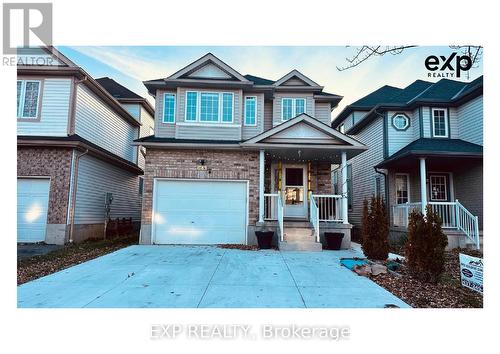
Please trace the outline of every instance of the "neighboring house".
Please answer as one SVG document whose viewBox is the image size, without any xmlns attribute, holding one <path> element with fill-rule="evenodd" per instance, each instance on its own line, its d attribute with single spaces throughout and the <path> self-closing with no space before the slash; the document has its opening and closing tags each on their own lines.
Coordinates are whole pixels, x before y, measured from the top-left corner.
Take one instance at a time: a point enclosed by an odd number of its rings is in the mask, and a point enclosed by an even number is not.
<svg viewBox="0 0 500 354">
<path fill-rule="evenodd" d="M 418 80 L 403 89 L 385 86 L 347 106 L 332 122 L 332 127 L 355 138 L 368 146 L 369 151 L 350 160 L 348 166 L 350 221 L 357 226 L 361 226 L 363 200 L 375 195 L 384 196 L 389 204 L 392 235 L 405 234 L 409 214 L 414 207 L 422 211 L 428 203 L 440 216 L 449 240 L 449 248 L 470 244 L 479 245 L 483 222 L 483 76 L 469 83 L 443 79 L 435 83 Z M 333 177 L 334 181 L 338 172 L 334 172 Z"/>
<path fill-rule="evenodd" d="M 95 80 L 103 87 L 136 119 L 141 123 L 139 137 L 144 137 L 154 135 L 154 110 L 153 108 L 146 99 L 138 95 L 124 86 L 118 83 L 114 80 L 108 77 L 102 77 Z M 145 163 L 145 156 L 146 152 L 144 148 L 139 150 L 138 161 L 138 166 L 142 169 L 144 169 Z"/>
<path fill-rule="evenodd" d="M 79 67 L 53 48 L 32 48 L 18 50 L 17 102 L 17 202 L 17 242 L 44 242 L 52 244 L 62 244 L 66 242 L 80 241 L 90 237 L 103 237 L 107 201 L 112 194 L 109 217 L 114 218 L 130 218 L 134 221 L 140 221 L 140 203 L 139 176 L 143 172 L 138 166 L 138 149 L 130 143 L 138 138 L 141 124 L 114 98 L 98 83 Z"/>
<path fill-rule="evenodd" d="M 347 199 L 332 193 L 331 164 L 344 164 L 367 148 L 354 139 L 331 128 L 331 111 L 343 97 L 323 92 L 324 88 L 295 69 L 276 81 L 242 74 L 209 53 L 168 77 L 144 82 L 150 93 L 156 98 L 155 135 L 136 140 L 136 144 L 147 148 L 141 230 L 141 244 L 256 244 L 254 230 L 270 228 L 276 231 L 280 249 L 320 249 L 324 230 L 336 230 L 345 234 L 343 246 L 348 247 L 350 240 L 350 227 L 347 214 Z"/>
</svg>

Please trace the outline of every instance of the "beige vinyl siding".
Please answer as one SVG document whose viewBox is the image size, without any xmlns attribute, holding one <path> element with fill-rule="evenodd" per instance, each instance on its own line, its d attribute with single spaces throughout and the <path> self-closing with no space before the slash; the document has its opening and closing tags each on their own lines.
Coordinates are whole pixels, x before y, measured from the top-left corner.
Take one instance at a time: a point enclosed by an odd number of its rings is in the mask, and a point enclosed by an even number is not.
<svg viewBox="0 0 500 354">
<path fill-rule="evenodd" d="M 164 94 L 167 93 L 176 94 L 176 121 L 178 117 L 178 113 L 177 90 L 157 90 L 156 94 L 155 105 L 155 136 L 165 138 L 171 138 L 175 137 L 175 124 L 169 123 L 163 123 L 163 112 Z"/>
<path fill-rule="evenodd" d="M 455 107 L 451 107 L 448 111 L 449 117 L 449 137 L 453 139 L 458 139 L 459 137 L 458 119 L 457 110 Z"/>
<path fill-rule="evenodd" d="M 457 108 L 457 122 L 460 139 L 476 144 L 483 145 L 483 97 L 482 95 Z"/>
<path fill-rule="evenodd" d="M 429 107 L 422 107 L 422 112 L 423 132 L 423 137 L 426 138 L 430 138 L 432 137 L 431 128 L 432 121 L 431 112 L 431 108 Z"/>
<path fill-rule="evenodd" d="M 264 131 L 266 131 L 272 129 L 273 125 L 273 103 L 272 101 L 268 101 L 266 100 L 264 104 Z"/>
<path fill-rule="evenodd" d="M 132 125 L 108 106 L 84 85 L 80 84 L 77 89 L 77 94 L 75 116 L 75 133 L 114 154 L 134 163 L 136 163 L 136 157 L 137 147 L 131 145 L 132 141 L 138 137 L 138 127 Z"/>
<path fill-rule="evenodd" d="M 122 105 L 132 116 L 138 120 L 140 120 L 141 110 L 141 105 L 139 104 L 122 104 Z"/>
<path fill-rule="evenodd" d="M 416 140 L 420 138 L 420 121 L 419 110 L 418 108 L 414 110 L 411 117 L 411 125 L 410 129 L 412 130 L 413 134 L 413 140 Z"/>
<path fill-rule="evenodd" d="M 241 127 L 233 125 L 213 124 L 184 123 L 176 124 L 175 139 L 191 139 L 214 140 L 233 140 L 237 141 L 241 140 Z"/>
<path fill-rule="evenodd" d="M 352 165 L 353 205 L 353 209 L 349 213 L 349 222 L 357 226 L 361 226 L 362 213 L 363 203 L 364 199 L 369 199 L 374 194 L 375 188 L 375 176 L 381 176 L 381 189 L 382 195 L 385 195 L 385 185 L 383 176 L 375 172 L 373 167 L 383 160 L 383 121 L 380 117 L 368 124 L 359 134 L 352 136 L 367 146 L 368 150 L 348 161 Z"/>
<path fill-rule="evenodd" d="M 140 128 L 140 137 L 150 136 L 151 135 L 150 130 L 150 128 L 154 129 L 154 116 L 153 118 L 145 108 L 141 105 L 140 108 L 140 116 L 141 124 L 142 124 Z M 145 159 L 142 153 L 139 150 L 138 155 L 138 166 L 144 170 L 145 164 Z"/>
<path fill-rule="evenodd" d="M 17 48 L 17 56 L 16 58 L 18 65 L 23 65 L 52 66 L 68 66 L 54 56 L 48 53 L 42 48 L 34 48 Z"/>
<path fill-rule="evenodd" d="M 243 96 L 242 105 L 242 139 L 246 140 L 255 136 L 263 132 L 264 130 L 264 94 L 260 93 L 261 94 L 252 94 L 250 93 Z M 245 116 L 244 118 L 245 110 L 245 97 L 256 97 L 256 126 L 248 126 L 244 124 Z"/>
<path fill-rule="evenodd" d="M 324 123 L 330 126 L 331 124 L 331 116 L 330 103 L 325 103 L 321 102 L 321 103 L 316 102 L 315 105 L 315 112 L 314 117 Z"/>
<path fill-rule="evenodd" d="M 34 119 L 31 121 L 26 120 L 17 122 L 17 135 L 55 136 L 66 136 L 68 133 L 68 125 L 69 109 L 71 98 L 72 79 L 54 79 L 56 78 L 44 79 L 40 78 L 42 85 L 42 94 L 40 98 L 41 102 L 39 107 L 40 120 Z M 23 76 L 18 78 L 23 81 Z"/>
<path fill-rule="evenodd" d="M 458 171 L 454 172 L 453 179 L 455 196 L 473 215 L 478 216 L 480 230 L 483 230 L 483 165 L 482 160 L 465 164 L 462 166 L 457 166 Z"/>
<path fill-rule="evenodd" d="M 77 181 L 77 192 L 75 204 L 75 224 L 90 224 L 103 223 L 105 216 L 104 207 L 105 193 L 113 193 L 113 200 L 110 214 L 111 218 L 127 218 L 131 217 L 135 221 L 140 221 L 140 199 L 138 187 L 139 185 L 138 176 L 134 173 L 122 169 L 116 166 L 90 156 L 85 155 L 80 158 L 79 163 Z"/>
<path fill-rule="evenodd" d="M 413 141 L 414 135 L 412 124 L 413 118 L 412 120 L 413 114 L 411 111 L 388 111 L 388 136 L 387 140 L 388 144 L 388 155 L 390 156 L 398 151 Z M 397 113 L 403 113 L 407 115 L 410 119 L 410 127 L 403 131 L 398 130 L 393 126 L 392 121 L 393 116 Z"/>
<path fill-rule="evenodd" d="M 282 98 L 306 98 L 306 111 L 305 113 L 309 115 L 314 117 L 315 111 L 315 104 L 314 99 L 312 93 L 296 93 L 276 92 L 274 96 L 273 105 L 273 126 L 279 125 L 283 122 L 281 118 L 282 106 Z"/>
</svg>

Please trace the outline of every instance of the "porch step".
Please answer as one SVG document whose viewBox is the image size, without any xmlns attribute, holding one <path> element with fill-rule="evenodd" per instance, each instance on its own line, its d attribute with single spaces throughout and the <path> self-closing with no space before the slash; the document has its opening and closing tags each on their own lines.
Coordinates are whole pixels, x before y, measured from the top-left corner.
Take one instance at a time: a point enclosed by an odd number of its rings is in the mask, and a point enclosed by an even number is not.
<svg viewBox="0 0 500 354">
<path fill-rule="evenodd" d="M 279 249 L 282 251 L 322 251 L 322 244 L 315 241 L 313 230 L 309 227 L 284 227 L 284 242 L 279 242 Z"/>
<path fill-rule="evenodd" d="M 311 228 L 301 227 L 297 227 L 289 228 L 285 227 L 284 230 L 284 239 L 287 241 L 311 241 L 311 242 L 315 241 L 313 237 L 313 232 Z"/>
<path fill-rule="evenodd" d="M 312 251 L 317 252 L 322 251 L 322 244 L 314 241 L 293 241 L 289 242 L 285 241 L 286 242 L 279 242 L 279 250 L 282 251 Z"/>
<path fill-rule="evenodd" d="M 285 220 L 283 224 L 286 231 L 287 228 L 311 228 L 311 224 L 309 221 L 305 220 L 294 221 L 290 220 Z"/>
</svg>

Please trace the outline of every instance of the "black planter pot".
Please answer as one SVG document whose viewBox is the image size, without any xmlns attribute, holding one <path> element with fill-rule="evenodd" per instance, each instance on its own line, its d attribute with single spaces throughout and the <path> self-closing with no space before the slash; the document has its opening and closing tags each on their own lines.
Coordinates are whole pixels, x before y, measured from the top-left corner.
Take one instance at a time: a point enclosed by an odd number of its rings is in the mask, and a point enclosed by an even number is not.
<svg viewBox="0 0 500 354">
<path fill-rule="evenodd" d="M 344 234 L 342 233 L 337 233 L 325 232 L 324 234 L 327 246 L 326 248 L 329 250 L 340 250 L 342 241 Z"/>
<path fill-rule="evenodd" d="M 259 249 L 270 249 L 271 247 L 273 237 L 274 233 L 273 231 L 255 231 L 255 236 L 256 234 Z"/>
</svg>

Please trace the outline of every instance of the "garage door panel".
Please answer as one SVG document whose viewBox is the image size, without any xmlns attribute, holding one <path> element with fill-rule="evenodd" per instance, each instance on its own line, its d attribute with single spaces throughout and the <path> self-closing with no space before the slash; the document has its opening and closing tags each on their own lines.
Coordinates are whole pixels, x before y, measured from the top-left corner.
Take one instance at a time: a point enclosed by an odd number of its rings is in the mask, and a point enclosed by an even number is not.
<svg viewBox="0 0 500 354">
<path fill-rule="evenodd" d="M 40 242 L 45 240 L 49 195 L 50 180 L 41 178 L 39 179 L 24 179 L 18 179 L 17 186 L 17 238 L 18 242 Z"/>
<path fill-rule="evenodd" d="M 233 243 L 245 243 L 246 237 L 246 220 L 247 188 L 245 182 L 210 181 L 178 181 L 158 180 L 155 185 L 154 242 L 158 244 L 210 244 Z"/>
</svg>

